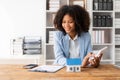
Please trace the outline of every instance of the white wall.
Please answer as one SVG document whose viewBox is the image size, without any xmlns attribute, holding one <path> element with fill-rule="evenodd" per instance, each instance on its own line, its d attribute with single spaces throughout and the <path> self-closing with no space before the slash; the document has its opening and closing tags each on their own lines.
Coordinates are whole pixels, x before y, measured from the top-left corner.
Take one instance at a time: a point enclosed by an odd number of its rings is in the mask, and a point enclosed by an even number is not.
<svg viewBox="0 0 120 80">
<path fill-rule="evenodd" d="M 46 4 L 45 0 L 0 0 L 0 56 L 7 56 L 5 55 L 9 56 L 10 52 L 10 40 L 17 37 L 28 36 L 38 36 L 44 34 L 42 33 L 43 27 L 45 27 L 45 11 L 46 7 L 45 9 Z"/>
</svg>

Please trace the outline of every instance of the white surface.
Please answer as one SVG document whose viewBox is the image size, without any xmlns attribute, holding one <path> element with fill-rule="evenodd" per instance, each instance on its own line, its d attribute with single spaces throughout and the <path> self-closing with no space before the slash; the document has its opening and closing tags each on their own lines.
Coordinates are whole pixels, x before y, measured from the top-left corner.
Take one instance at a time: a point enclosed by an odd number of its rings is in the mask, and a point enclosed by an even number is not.
<svg viewBox="0 0 120 80">
<path fill-rule="evenodd" d="M 60 66 L 48 65 L 41 65 L 43 66 L 39 66 L 32 69 L 29 71 L 42 72 L 55 72 L 59 70 L 65 66 Z"/>
</svg>

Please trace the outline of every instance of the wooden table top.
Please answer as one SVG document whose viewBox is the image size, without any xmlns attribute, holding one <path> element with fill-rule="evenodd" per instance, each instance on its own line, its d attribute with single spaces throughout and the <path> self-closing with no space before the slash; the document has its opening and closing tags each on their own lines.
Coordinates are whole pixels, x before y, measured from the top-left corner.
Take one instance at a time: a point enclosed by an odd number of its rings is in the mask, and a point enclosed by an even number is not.
<svg viewBox="0 0 120 80">
<path fill-rule="evenodd" d="M 35 72 L 31 72 L 26 69 L 23 68 L 23 65 L 14 65 L 8 64 L 10 65 L 4 64 L 2 65 L 1 63 L 0 68 L 0 80 L 120 80 L 120 69 L 117 68 L 112 65 L 101 65 L 97 68 L 82 68 L 82 71 L 80 72 L 66 72 L 66 68 L 64 68 L 59 71 L 55 73 L 51 73 Z"/>
</svg>

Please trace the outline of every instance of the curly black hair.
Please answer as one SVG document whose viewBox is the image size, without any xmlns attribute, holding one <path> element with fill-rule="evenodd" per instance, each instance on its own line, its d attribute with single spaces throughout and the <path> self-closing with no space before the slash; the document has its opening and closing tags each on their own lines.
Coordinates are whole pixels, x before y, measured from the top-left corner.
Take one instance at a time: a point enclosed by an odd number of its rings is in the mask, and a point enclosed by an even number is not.
<svg viewBox="0 0 120 80">
<path fill-rule="evenodd" d="M 58 10 L 54 19 L 54 20 L 53 24 L 54 22 L 54 27 L 58 30 L 62 31 L 65 35 L 66 33 L 63 27 L 62 28 L 62 23 L 63 17 L 67 14 L 71 16 L 75 22 L 75 30 L 78 34 L 79 37 L 81 33 L 84 32 L 88 32 L 90 24 L 90 20 L 89 13 L 85 10 L 86 9 L 78 5 L 65 5 L 63 6 Z"/>
</svg>

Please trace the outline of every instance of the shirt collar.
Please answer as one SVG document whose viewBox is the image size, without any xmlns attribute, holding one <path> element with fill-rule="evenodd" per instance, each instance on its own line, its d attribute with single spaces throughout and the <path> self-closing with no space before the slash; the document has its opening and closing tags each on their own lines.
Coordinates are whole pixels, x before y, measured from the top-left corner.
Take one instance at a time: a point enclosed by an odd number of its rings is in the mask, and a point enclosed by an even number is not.
<svg viewBox="0 0 120 80">
<path fill-rule="evenodd" d="M 78 37 L 78 35 L 76 35 L 73 40 L 76 40 Z M 70 36 L 69 35 L 69 40 L 72 40 Z"/>
</svg>

